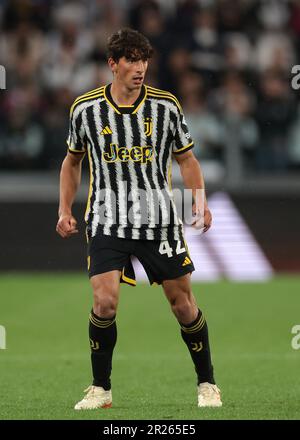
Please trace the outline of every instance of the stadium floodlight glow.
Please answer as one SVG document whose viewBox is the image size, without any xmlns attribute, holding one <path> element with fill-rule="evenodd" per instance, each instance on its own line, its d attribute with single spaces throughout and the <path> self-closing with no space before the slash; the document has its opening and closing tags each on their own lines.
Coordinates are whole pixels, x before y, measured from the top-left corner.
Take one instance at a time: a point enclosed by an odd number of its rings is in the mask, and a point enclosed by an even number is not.
<svg viewBox="0 0 300 440">
<path fill-rule="evenodd" d="M 2 65 L 0 65 L 0 89 L 6 89 L 6 70 L 4 66 Z"/>
<path fill-rule="evenodd" d="M 215 259 L 223 276 L 231 280 L 242 281 L 268 281 L 273 275 L 273 270 L 268 260 L 264 254 L 249 228 L 232 201 L 229 195 L 224 192 L 217 192 L 212 195 L 209 200 L 209 206 L 212 212 L 213 218 L 213 226 L 207 235 L 203 236 L 212 255 L 215 255 Z"/>
</svg>

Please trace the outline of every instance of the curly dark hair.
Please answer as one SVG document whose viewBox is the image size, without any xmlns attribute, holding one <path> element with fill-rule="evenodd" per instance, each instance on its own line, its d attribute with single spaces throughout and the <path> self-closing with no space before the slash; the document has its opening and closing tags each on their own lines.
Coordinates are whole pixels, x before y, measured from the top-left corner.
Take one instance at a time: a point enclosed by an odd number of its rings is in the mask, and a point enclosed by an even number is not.
<svg viewBox="0 0 300 440">
<path fill-rule="evenodd" d="M 108 40 L 107 51 L 107 58 L 111 58 L 116 62 L 124 56 L 127 60 L 136 61 L 140 60 L 147 61 L 153 54 L 153 49 L 148 39 L 143 35 L 137 31 L 129 28 L 122 28 L 111 36 Z"/>
</svg>

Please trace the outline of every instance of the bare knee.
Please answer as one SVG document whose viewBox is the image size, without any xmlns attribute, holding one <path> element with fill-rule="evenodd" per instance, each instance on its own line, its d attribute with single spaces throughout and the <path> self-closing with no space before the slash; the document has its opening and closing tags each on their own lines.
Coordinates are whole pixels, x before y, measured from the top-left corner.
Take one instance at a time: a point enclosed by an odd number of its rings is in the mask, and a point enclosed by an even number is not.
<svg viewBox="0 0 300 440">
<path fill-rule="evenodd" d="M 198 312 L 198 308 L 194 297 L 191 289 L 190 276 L 186 275 L 182 277 L 174 280 L 167 280 L 163 282 L 163 286 L 165 294 L 170 304 L 172 310 L 178 321 L 183 324 L 189 324 L 197 318 Z"/>
<path fill-rule="evenodd" d="M 118 283 L 115 283 L 111 280 L 100 279 L 96 280 L 93 280 L 92 284 L 93 290 L 93 310 L 96 315 L 103 318 L 110 318 L 116 315 L 118 303 L 119 289 Z"/>
<path fill-rule="evenodd" d="M 93 310 L 96 315 L 103 318 L 110 318 L 116 315 L 117 307 L 117 301 L 114 292 L 110 293 L 106 293 L 105 297 L 97 291 L 94 291 L 94 295 Z"/>
<path fill-rule="evenodd" d="M 170 300 L 170 303 L 172 311 L 178 320 L 180 322 L 184 324 L 188 324 L 195 320 L 198 314 L 198 310 L 191 292 L 189 296 L 189 294 L 185 294 L 177 296 Z"/>
</svg>

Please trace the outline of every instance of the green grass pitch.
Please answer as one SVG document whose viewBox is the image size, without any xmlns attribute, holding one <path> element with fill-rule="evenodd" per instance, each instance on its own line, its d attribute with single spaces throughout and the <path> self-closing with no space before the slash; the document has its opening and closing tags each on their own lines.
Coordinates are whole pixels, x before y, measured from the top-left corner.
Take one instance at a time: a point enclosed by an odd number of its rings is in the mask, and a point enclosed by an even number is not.
<svg viewBox="0 0 300 440">
<path fill-rule="evenodd" d="M 6 326 L 7 348 L 0 350 L 0 419 L 141 419 L 183 420 L 188 419 L 300 419 L 300 351 L 291 348 L 291 328 L 300 322 L 300 277 L 279 277 L 268 283 L 193 283 L 193 289 L 199 305 L 205 313 L 209 327 L 213 360 L 217 382 L 222 392 L 223 408 L 197 409 L 194 370 L 187 350 L 181 339 L 178 325 L 171 312 L 161 289 L 141 284 L 134 288 L 122 286 L 118 317 L 118 341 L 113 362 L 113 405 L 112 409 L 76 412 L 72 409 L 91 381 L 87 329 L 89 312 L 91 305 L 91 293 L 87 277 L 83 274 L 1 274 L 0 279 L 0 325 Z"/>
</svg>

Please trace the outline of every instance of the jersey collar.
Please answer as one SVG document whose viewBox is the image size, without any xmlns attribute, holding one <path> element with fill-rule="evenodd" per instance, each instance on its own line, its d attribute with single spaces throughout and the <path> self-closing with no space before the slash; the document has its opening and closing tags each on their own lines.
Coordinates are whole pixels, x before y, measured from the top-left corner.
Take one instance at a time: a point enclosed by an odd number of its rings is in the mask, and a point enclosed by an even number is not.
<svg viewBox="0 0 300 440">
<path fill-rule="evenodd" d="M 111 84 L 108 84 L 104 89 L 104 96 L 109 105 L 112 106 L 115 111 L 119 114 L 132 114 L 136 113 L 145 100 L 146 98 L 147 93 L 147 89 L 145 85 L 143 83 L 140 94 L 136 101 L 132 105 L 128 106 L 118 106 L 114 101 L 111 95 Z"/>
</svg>

